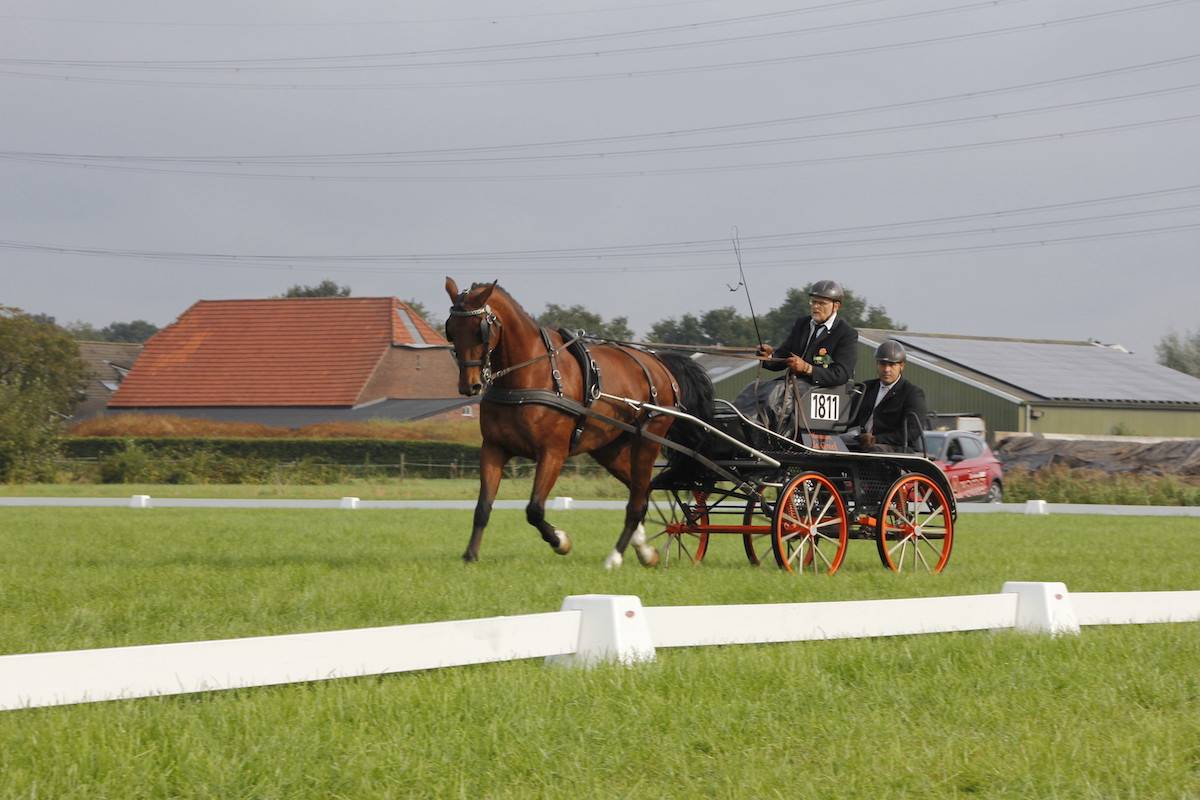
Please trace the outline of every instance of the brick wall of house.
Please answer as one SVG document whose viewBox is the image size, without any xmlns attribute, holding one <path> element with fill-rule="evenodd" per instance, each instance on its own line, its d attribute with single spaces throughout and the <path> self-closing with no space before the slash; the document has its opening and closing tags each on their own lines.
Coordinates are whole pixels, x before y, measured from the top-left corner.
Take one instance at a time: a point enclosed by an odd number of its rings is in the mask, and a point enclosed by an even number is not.
<svg viewBox="0 0 1200 800">
<path fill-rule="evenodd" d="M 406 399 L 429 398 L 457 398 L 458 369 L 448 348 L 420 348 L 392 347 L 386 353 L 362 392 L 356 404 L 360 404 L 386 398 Z"/>
</svg>

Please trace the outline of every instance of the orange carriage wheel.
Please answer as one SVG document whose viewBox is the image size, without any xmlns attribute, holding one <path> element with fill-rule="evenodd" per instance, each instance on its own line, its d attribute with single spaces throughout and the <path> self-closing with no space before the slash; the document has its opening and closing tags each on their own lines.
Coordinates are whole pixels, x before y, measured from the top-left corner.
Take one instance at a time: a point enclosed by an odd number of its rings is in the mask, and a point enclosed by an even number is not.
<svg viewBox="0 0 1200 800">
<path fill-rule="evenodd" d="M 742 520 L 743 526 L 753 526 L 761 528 L 761 531 L 743 534 L 743 545 L 747 558 L 751 565 L 758 566 L 764 562 L 772 550 L 772 532 L 771 521 L 778 495 L 780 490 L 773 486 L 762 486 L 761 491 L 762 497 L 747 499 Z"/>
<path fill-rule="evenodd" d="M 781 568 L 793 573 L 807 572 L 833 574 L 840 568 L 848 547 L 849 522 L 844 502 L 835 485 L 824 475 L 814 472 L 805 472 L 795 477 L 784 487 L 775 506 L 772 522 L 772 546 L 777 563 Z"/>
<path fill-rule="evenodd" d="M 884 566 L 895 572 L 910 571 L 940 573 L 948 563 L 953 543 L 953 521 L 945 494 L 934 481 L 923 475 L 912 473 L 903 475 L 895 481 L 887 492 L 876 523 L 876 541 L 878 553 Z"/>
<path fill-rule="evenodd" d="M 674 563 L 699 564 L 706 555 L 710 535 L 706 529 L 709 524 L 708 508 L 706 504 L 708 493 L 701 491 L 691 492 L 692 502 L 681 502 L 681 496 L 686 496 L 685 492 L 657 491 L 651 494 L 649 507 L 645 520 L 647 543 L 659 553 L 659 566 L 668 567 Z"/>
</svg>

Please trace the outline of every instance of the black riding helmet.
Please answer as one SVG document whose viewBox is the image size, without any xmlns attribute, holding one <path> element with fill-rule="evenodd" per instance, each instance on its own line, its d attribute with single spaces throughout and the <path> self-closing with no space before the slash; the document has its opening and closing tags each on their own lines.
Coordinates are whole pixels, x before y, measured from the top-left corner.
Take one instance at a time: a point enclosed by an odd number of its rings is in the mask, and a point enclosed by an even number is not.
<svg viewBox="0 0 1200 800">
<path fill-rule="evenodd" d="M 835 281 L 829 280 L 820 280 L 812 285 L 808 293 L 810 297 L 819 297 L 841 303 L 844 299 L 844 292 L 842 286 Z"/>
<path fill-rule="evenodd" d="M 906 351 L 901 343 L 893 339 L 884 342 L 877 348 L 874 359 L 878 362 L 883 362 L 897 364 L 906 362 Z"/>
</svg>

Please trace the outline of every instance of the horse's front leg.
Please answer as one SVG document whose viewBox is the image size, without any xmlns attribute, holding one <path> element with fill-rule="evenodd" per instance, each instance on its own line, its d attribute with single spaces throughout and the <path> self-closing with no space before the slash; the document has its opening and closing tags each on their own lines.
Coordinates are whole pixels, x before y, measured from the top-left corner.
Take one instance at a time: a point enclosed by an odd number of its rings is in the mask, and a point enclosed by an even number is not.
<svg viewBox="0 0 1200 800">
<path fill-rule="evenodd" d="M 511 456 L 502 448 L 484 443 L 480 452 L 480 490 L 474 514 L 472 531 L 468 546 L 462 557 L 465 564 L 478 561 L 483 532 L 488 523 L 499 484 L 502 477 L 502 469 Z"/>
<path fill-rule="evenodd" d="M 569 553 L 572 546 L 571 541 L 566 532 L 555 528 L 545 520 L 545 502 L 560 473 L 566 458 L 566 450 L 558 451 L 545 450 L 538 454 L 531 498 L 526 508 L 526 520 L 538 530 L 544 540 L 551 546 L 555 553 L 565 555 Z"/>
<path fill-rule="evenodd" d="M 659 553 L 646 542 L 643 522 L 647 511 L 654 464 L 659 452 L 659 446 L 642 439 L 632 439 L 628 455 L 629 476 L 628 481 L 629 493 L 623 529 L 613 550 L 605 561 L 606 568 L 611 569 L 621 566 L 625 549 L 632 542 L 639 561 L 643 566 L 652 567 L 659 563 Z"/>
</svg>

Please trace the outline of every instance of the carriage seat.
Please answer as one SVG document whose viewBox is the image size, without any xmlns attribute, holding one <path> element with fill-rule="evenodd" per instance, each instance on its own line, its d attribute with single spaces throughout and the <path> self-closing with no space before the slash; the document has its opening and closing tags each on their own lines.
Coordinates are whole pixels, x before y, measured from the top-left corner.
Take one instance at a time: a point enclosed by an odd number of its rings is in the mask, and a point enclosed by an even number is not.
<svg viewBox="0 0 1200 800">
<path fill-rule="evenodd" d="M 799 397 L 797 412 L 800 429 L 819 434 L 839 434 L 846 431 L 857 414 L 863 398 L 865 385 L 861 383 L 850 383 L 835 387 L 821 387 L 809 386 Z"/>
</svg>

